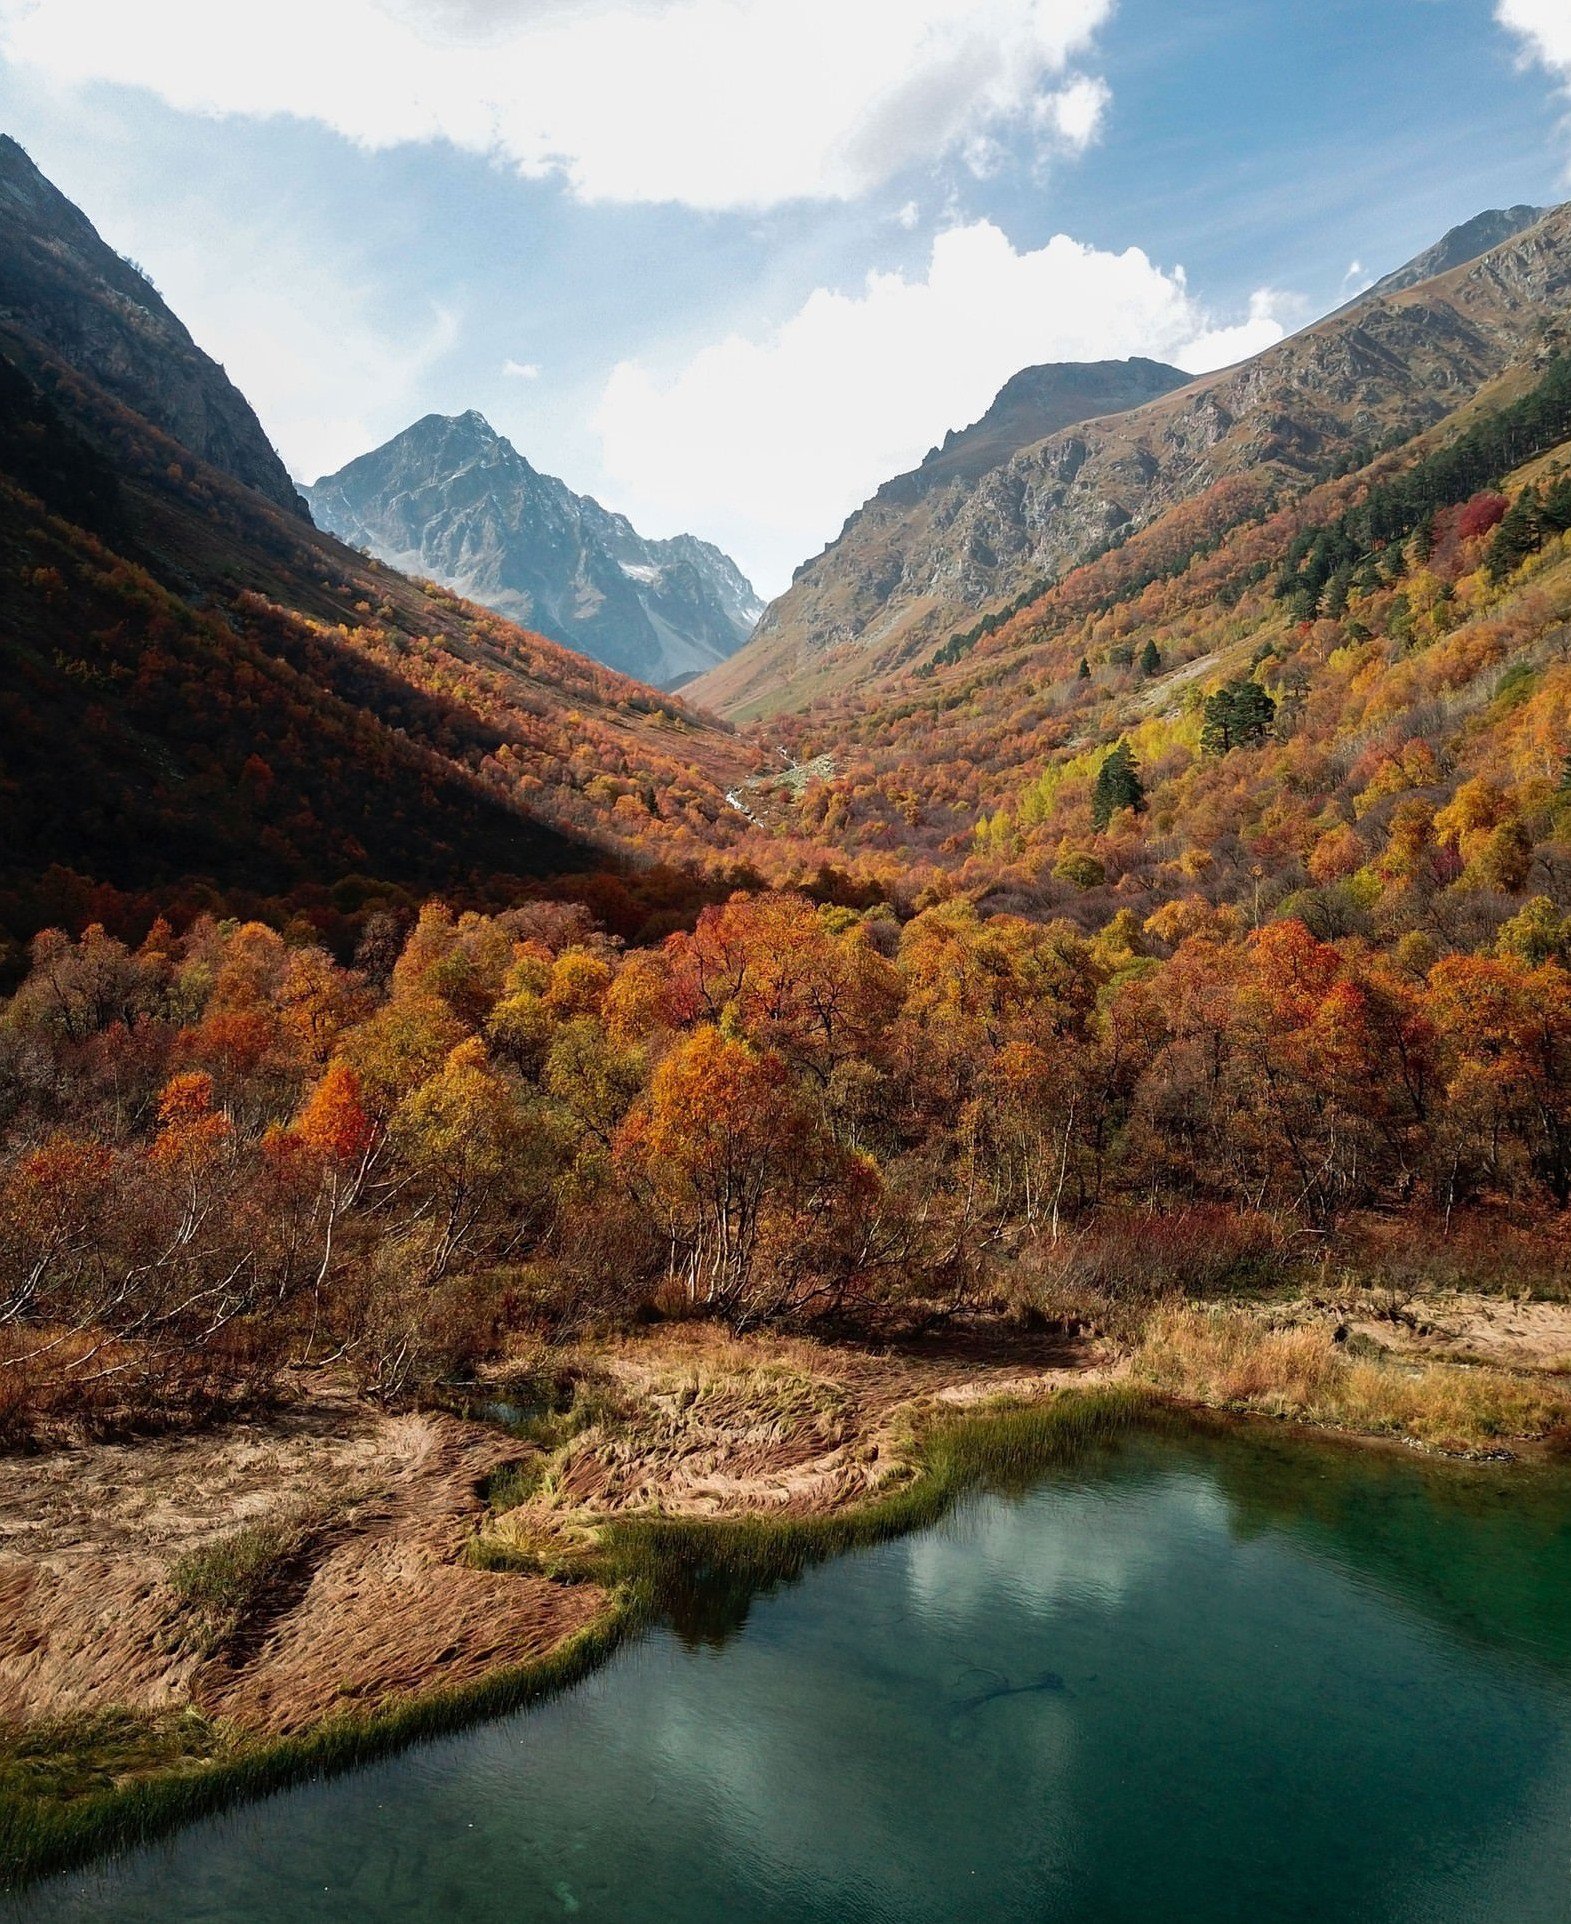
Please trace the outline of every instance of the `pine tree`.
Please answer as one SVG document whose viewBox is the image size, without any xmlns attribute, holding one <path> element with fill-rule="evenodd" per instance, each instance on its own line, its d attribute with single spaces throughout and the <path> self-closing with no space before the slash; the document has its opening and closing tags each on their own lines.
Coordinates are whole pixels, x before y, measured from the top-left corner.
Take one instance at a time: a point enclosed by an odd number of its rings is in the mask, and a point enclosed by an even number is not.
<svg viewBox="0 0 1571 1924">
<path fill-rule="evenodd" d="M 1087 659 L 1083 656 L 1078 664 L 1077 678 L 1081 680 L 1089 680 L 1091 676 L 1091 669 Z"/>
<path fill-rule="evenodd" d="M 1201 744 L 1203 753 L 1220 756 L 1237 747 L 1254 745 L 1264 740 L 1275 720 L 1276 702 L 1259 684 L 1248 678 L 1240 678 L 1227 683 L 1208 698 L 1204 706 Z"/>
<path fill-rule="evenodd" d="M 1145 799 L 1144 787 L 1127 742 L 1121 740 L 1101 763 L 1094 786 L 1092 801 L 1093 822 L 1098 830 L 1105 830 L 1118 809 L 1128 808 L 1137 812 L 1143 808 Z"/>
<path fill-rule="evenodd" d="M 1153 640 L 1148 637 L 1139 659 L 1140 674 L 1148 678 L 1161 672 L 1163 665 L 1162 656 Z"/>
<path fill-rule="evenodd" d="M 1491 581 L 1499 581 L 1511 573 L 1529 556 L 1541 547 L 1543 536 L 1538 495 L 1535 488 L 1528 487 L 1497 525 L 1486 558 L 1486 569 Z"/>
</svg>

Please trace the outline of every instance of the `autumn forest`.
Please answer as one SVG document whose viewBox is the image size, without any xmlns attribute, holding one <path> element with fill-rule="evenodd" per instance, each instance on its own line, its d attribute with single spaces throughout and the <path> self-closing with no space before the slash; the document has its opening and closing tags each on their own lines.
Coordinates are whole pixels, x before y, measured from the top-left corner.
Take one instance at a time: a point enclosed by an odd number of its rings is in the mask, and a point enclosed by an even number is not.
<svg viewBox="0 0 1571 1924">
<path fill-rule="evenodd" d="M 967 628 L 768 722 L 728 725 L 331 542 L 191 455 L 36 339 L 16 335 L 3 377 L 7 840 L 0 895 L 10 943 L 0 1041 L 0 1429 L 12 1440 L 266 1401 L 294 1371 L 332 1360 L 370 1397 L 392 1402 L 470 1378 L 526 1331 L 547 1341 L 660 1316 L 890 1334 L 981 1311 L 1128 1334 L 1155 1303 L 1292 1278 L 1310 1289 L 1351 1273 L 1413 1287 L 1493 1265 L 1557 1275 L 1571 1176 L 1571 384 L 1554 321 L 1528 356 L 1432 426 L 1332 447 L 1296 479 L 1278 462 L 1219 479 Z"/>
</svg>

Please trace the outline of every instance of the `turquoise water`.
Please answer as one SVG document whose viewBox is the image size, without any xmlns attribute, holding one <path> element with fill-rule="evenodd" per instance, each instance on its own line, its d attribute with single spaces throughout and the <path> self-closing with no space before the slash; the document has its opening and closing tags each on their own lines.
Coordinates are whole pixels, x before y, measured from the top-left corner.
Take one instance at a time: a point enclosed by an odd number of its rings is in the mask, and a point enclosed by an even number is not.
<svg viewBox="0 0 1571 1924">
<path fill-rule="evenodd" d="M 648 1634 L 571 1693 L 525 1712 L 196 1826 L 163 1845 L 35 1891 L 8 1915 L 29 1924 L 89 1918 L 111 1924 L 591 1920 L 628 1924 L 914 1924 L 927 1920 L 1349 1924 L 1564 1924 L 1571 1919 L 1571 1482 L 1546 1473 L 1438 1470 L 1403 1457 L 1246 1440 L 1139 1437 L 1017 1495 L 976 1497 L 936 1528 L 825 1564 L 737 1611 Z"/>
</svg>

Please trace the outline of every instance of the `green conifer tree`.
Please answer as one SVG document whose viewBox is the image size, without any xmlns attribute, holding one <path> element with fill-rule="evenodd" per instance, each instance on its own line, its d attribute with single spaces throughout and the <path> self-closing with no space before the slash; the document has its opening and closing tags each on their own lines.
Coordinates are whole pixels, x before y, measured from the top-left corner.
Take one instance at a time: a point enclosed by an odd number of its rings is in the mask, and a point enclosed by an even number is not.
<svg viewBox="0 0 1571 1924">
<path fill-rule="evenodd" d="M 1220 756 L 1238 747 L 1258 744 L 1265 739 L 1275 720 L 1276 702 L 1258 683 L 1246 677 L 1230 681 L 1207 698 L 1204 706 L 1201 744 L 1203 753 Z"/>
<path fill-rule="evenodd" d="M 1126 741 L 1120 740 L 1100 765 L 1094 786 L 1092 801 L 1093 821 L 1098 830 L 1105 830 L 1118 809 L 1128 808 L 1138 812 L 1144 806 L 1145 792 L 1136 763 Z"/>
</svg>

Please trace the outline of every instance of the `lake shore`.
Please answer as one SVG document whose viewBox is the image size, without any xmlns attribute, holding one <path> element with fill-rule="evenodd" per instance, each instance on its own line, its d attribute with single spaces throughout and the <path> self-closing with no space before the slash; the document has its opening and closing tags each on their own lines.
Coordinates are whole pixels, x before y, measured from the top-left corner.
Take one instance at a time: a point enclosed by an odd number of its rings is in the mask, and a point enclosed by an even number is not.
<svg viewBox="0 0 1571 1924">
<path fill-rule="evenodd" d="M 926 1520 L 993 1460 L 1044 1463 L 1075 1422 L 1125 1422 L 1175 1403 L 1249 1411 L 1471 1455 L 1540 1454 L 1570 1413 L 1571 1306 L 1458 1298 L 1351 1317 L 1346 1306 L 1301 1302 L 1206 1311 L 1205 1342 L 1174 1343 L 1172 1327 L 1139 1345 L 982 1325 L 883 1349 L 674 1324 L 535 1357 L 451 1409 L 381 1413 L 327 1380 L 302 1382 L 295 1402 L 263 1420 L 0 1460 L 0 1840 L 13 1879 L 127 1842 L 278 1782 L 351 1762 L 572 1681 L 651 1612 L 653 1579 L 695 1553 L 742 1566 L 816 1555 Z"/>
</svg>

